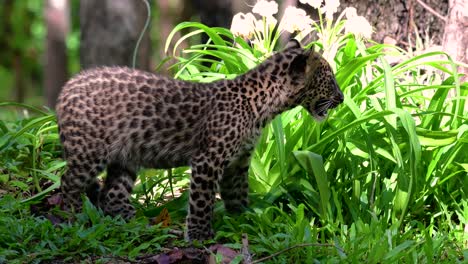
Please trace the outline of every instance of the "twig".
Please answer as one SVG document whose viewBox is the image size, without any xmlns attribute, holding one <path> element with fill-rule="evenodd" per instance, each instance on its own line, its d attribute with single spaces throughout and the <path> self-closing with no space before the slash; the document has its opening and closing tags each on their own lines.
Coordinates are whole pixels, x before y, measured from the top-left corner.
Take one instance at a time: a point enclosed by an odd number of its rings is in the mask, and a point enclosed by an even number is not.
<svg viewBox="0 0 468 264">
<path fill-rule="evenodd" d="M 170 234 L 178 236 L 183 236 L 184 234 L 184 232 L 179 230 L 171 229 L 169 229 L 168 232 Z"/>
<path fill-rule="evenodd" d="M 447 22 L 447 18 L 443 16 L 429 6 L 421 0 L 416 0 L 421 6 L 433 14 L 437 17 L 442 20 L 446 23 Z"/>
<path fill-rule="evenodd" d="M 413 27 L 416 35 L 417 35 L 418 30 L 415 22 L 414 21 L 414 6 L 412 3 L 413 0 L 408 0 L 408 29 L 407 34 L 410 35 L 410 34 L 413 30 Z M 411 39 L 409 35 L 408 39 L 411 43 Z"/>
<path fill-rule="evenodd" d="M 110 259 L 110 261 L 114 260 L 115 262 L 118 261 L 122 261 L 126 263 L 139 263 L 134 261 L 133 261 L 128 258 L 120 256 L 107 255 L 105 256 L 90 256 L 92 263 L 94 263 L 100 260 L 102 261 L 106 259 Z M 110 263 L 112 263 L 111 261 Z"/>
<path fill-rule="evenodd" d="M 285 252 L 296 248 L 307 247 L 311 246 L 314 247 L 334 247 L 341 252 L 344 253 L 344 251 L 340 248 L 334 245 L 330 244 L 309 243 L 308 243 L 304 243 L 302 244 L 298 244 L 287 248 L 273 254 L 269 256 L 258 259 L 250 263 L 252 264 L 256 264 L 275 257 Z"/>
<path fill-rule="evenodd" d="M 242 246 L 241 253 L 243 256 L 243 263 L 246 264 L 252 264 L 252 257 L 249 252 L 249 248 L 248 235 L 245 233 L 243 233 L 242 236 Z"/>
<path fill-rule="evenodd" d="M 146 32 L 150 23 L 151 14 L 151 10 L 150 5 L 147 0 L 142 0 L 145 5 L 146 5 L 147 13 L 147 17 L 143 28 L 138 39 L 133 53 L 132 64 L 132 68 L 134 68 L 136 67 L 136 63 L 137 55 L 139 47 L 144 35 Z"/>
</svg>

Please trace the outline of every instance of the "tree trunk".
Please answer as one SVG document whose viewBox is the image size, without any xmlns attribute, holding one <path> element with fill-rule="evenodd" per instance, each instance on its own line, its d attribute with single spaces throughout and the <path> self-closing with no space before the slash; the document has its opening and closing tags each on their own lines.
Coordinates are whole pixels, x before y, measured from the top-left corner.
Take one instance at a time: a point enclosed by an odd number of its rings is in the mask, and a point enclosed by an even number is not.
<svg viewBox="0 0 468 264">
<path fill-rule="evenodd" d="M 233 15 L 233 10 L 232 1 L 228 0 L 192 0 L 194 8 L 199 14 L 201 23 L 211 27 L 222 27 L 229 28 L 230 26 Z"/>
<path fill-rule="evenodd" d="M 229 28 L 230 26 L 233 15 L 233 1 L 229 0 L 186 0 L 179 2 L 182 6 L 176 6 L 174 5 L 176 1 L 168 0 L 158 0 L 160 15 L 160 26 L 161 46 L 164 46 L 167 37 L 175 25 L 181 22 L 192 20 L 192 16 L 199 16 L 201 23 L 210 27 L 222 27 Z M 174 41 L 170 45 L 168 54 L 164 54 L 162 48 L 160 52 L 161 57 L 172 54 Z M 174 39 L 180 39 L 179 35 L 184 35 L 190 32 L 192 30 L 182 30 L 175 35 Z M 201 34 L 201 43 L 206 43 L 209 37 L 205 34 Z M 179 49 L 183 49 L 187 47 L 188 43 L 187 40 L 177 47 Z M 160 69 L 164 75 L 169 72 L 167 68 L 164 67 Z M 172 65 L 177 61 L 173 60 L 168 60 L 165 65 Z"/>
<path fill-rule="evenodd" d="M 340 12 L 347 7 L 356 7 L 358 15 L 363 16 L 369 21 L 374 28 L 372 39 L 381 43 L 387 37 L 394 39 L 397 45 L 407 47 L 410 42 L 414 48 L 416 32 L 423 39 L 428 33 L 432 44 L 440 45 L 442 41 L 442 34 L 444 27 L 444 21 L 439 18 L 422 6 L 418 0 L 394 0 L 390 1 L 384 0 L 341 0 Z M 427 5 L 443 16 L 447 15 L 448 4 L 448 0 L 421 0 Z"/>
<path fill-rule="evenodd" d="M 44 83 L 46 100 L 49 108 L 54 109 L 58 95 L 62 87 L 66 82 L 68 73 L 67 68 L 66 38 L 69 28 L 69 8 L 67 0 L 55 1 L 47 0 L 45 7 L 45 16 L 47 32 L 46 39 L 46 50 L 44 76 Z"/>
<path fill-rule="evenodd" d="M 0 47 L 2 47 L 2 52 L 0 52 L 0 60 L 5 68 L 10 68 L 14 75 L 13 82 L 13 89 L 11 97 L 17 102 L 23 102 L 25 98 L 26 90 L 24 79 L 25 78 L 22 63 L 22 55 L 21 51 L 13 40 L 17 38 L 13 21 L 14 11 L 13 13 L 15 2 L 12 0 L 7 0 L 0 3 L 4 6 L 0 10 L 0 22 L 2 25 L 2 38 L 0 38 Z"/>
<path fill-rule="evenodd" d="M 80 56 L 81 64 L 82 68 L 88 68 L 101 65 L 111 65 L 132 66 L 133 53 L 138 39 L 144 26 L 147 16 L 146 6 L 143 1 L 135 0 L 80 0 L 80 25 L 81 29 Z M 150 50 L 149 31 L 147 30 L 139 48 L 135 67 L 145 70 L 150 70 Z"/>
<path fill-rule="evenodd" d="M 468 0 L 449 0 L 449 14 L 445 28 L 445 31 L 443 41 L 443 46 L 445 51 L 452 56 L 456 60 L 468 64 Z M 460 67 L 459 72 L 465 73 L 465 75 L 462 79 L 462 81 L 468 81 L 468 67 Z"/>
<path fill-rule="evenodd" d="M 191 0 L 185 2 L 190 2 L 193 6 L 195 12 L 197 12 L 200 17 L 200 22 L 210 27 L 219 27 L 230 28 L 231 23 L 233 15 L 233 8 L 232 1 L 228 0 Z M 202 34 L 201 42 L 205 44 L 208 40 L 208 36 L 206 34 Z"/>
</svg>

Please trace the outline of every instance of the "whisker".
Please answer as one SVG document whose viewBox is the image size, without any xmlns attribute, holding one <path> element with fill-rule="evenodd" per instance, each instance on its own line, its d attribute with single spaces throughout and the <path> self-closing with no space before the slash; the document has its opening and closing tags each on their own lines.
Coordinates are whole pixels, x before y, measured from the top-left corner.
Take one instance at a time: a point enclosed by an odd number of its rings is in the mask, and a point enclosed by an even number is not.
<svg viewBox="0 0 468 264">
<path fill-rule="evenodd" d="M 320 107 L 324 105 L 327 105 L 331 103 L 331 101 L 327 100 L 323 100 L 325 101 L 321 101 L 317 102 L 316 106 Z"/>
<path fill-rule="evenodd" d="M 330 109 L 333 105 L 333 103 L 329 101 L 327 102 L 325 102 L 321 104 L 319 103 L 315 106 L 317 106 L 317 109 L 326 109 L 324 110 Z"/>
</svg>

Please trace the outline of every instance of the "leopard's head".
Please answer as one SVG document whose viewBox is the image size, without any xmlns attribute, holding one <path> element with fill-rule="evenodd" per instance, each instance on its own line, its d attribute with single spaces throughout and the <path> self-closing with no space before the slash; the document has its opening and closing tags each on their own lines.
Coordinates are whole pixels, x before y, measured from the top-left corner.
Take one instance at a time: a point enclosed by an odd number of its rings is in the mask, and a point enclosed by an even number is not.
<svg viewBox="0 0 468 264">
<path fill-rule="evenodd" d="M 304 50 L 297 41 L 293 40 L 288 43 L 285 52 L 292 54 L 293 58 L 288 68 L 290 77 L 290 88 L 293 92 L 294 104 L 301 105 L 308 110 L 313 117 L 318 120 L 323 120 L 327 115 L 329 109 L 333 109 L 343 102 L 344 98 L 343 94 L 338 85 L 332 69 L 327 61 L 319 54 L 311 50 Z"/>
</svg>

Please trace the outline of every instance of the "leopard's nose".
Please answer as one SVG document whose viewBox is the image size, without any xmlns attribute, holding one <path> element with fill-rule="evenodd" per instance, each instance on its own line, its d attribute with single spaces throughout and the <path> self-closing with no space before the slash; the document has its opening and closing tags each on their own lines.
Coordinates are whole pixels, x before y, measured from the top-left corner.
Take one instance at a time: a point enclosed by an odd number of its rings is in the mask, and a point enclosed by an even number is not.
<svg viewBox="0 0 468 264">
<path fill-rule="evenodd" d="M 334 100 L 337 104 L 341 104 L 344 100 L 344 96 L 337 83 L 335 79 L 332 81 L 334 82 L 334 86 L 336 90 L 336 94 Z"/>
<path fill-rule="evenodd" d="M 343 103 L 344 99 L 344 96 L 342 92 L 341 91 L 340 89 L 339 92 L 337 96 L 337 100 L 340 104 Z"/>
</svg>

